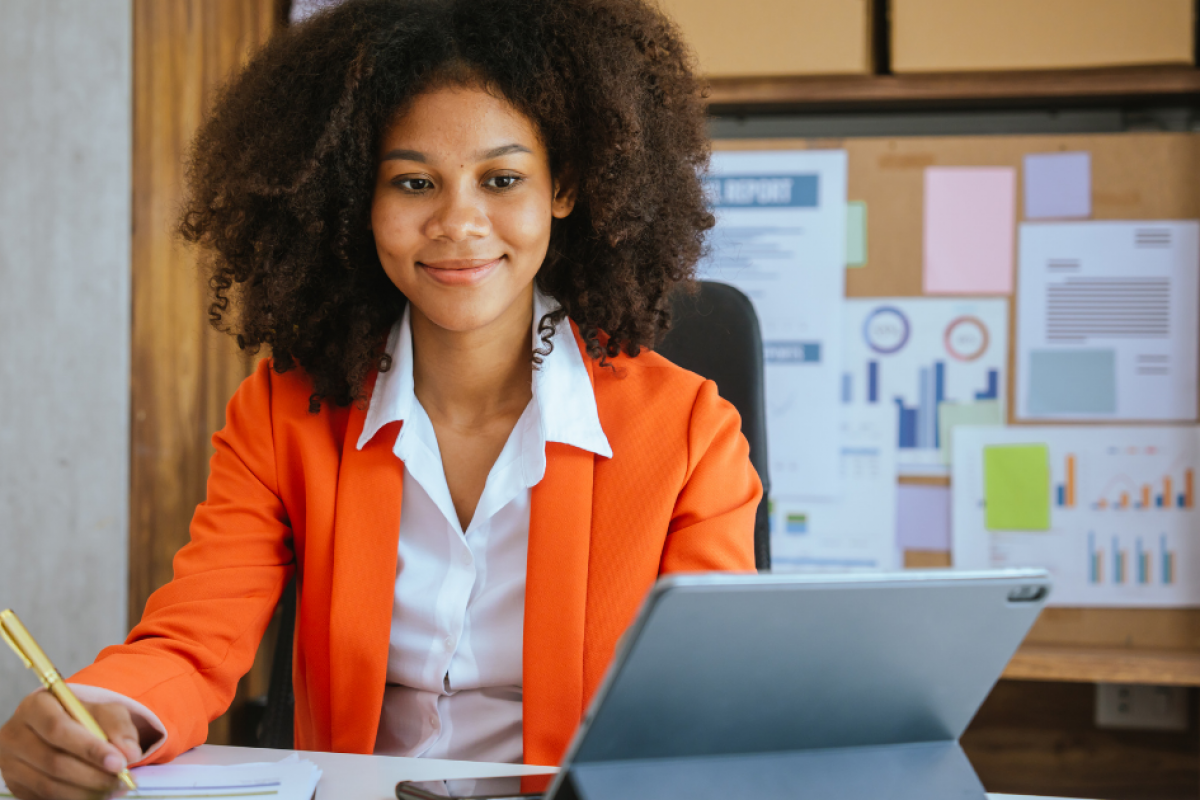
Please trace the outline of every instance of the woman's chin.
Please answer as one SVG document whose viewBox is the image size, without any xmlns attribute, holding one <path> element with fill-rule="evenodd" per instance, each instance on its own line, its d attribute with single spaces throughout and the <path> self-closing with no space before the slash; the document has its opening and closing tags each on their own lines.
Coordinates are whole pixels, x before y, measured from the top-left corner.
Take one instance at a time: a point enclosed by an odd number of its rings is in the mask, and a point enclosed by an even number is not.
<svg viewBox="0 0 1200 800">
<path fill-rule="evenodd" d="M 431 304 L 427 307 L 414 303 L 414 306 L 434 328 L 451 333 L 464 334 L 493 328 L 504 315 L 506 309 L 493 302 L 488 302 L 489 298 L 478 298 L 478 302 L 472 302 L 472 298 L 460 297 L 456 302 L 449 304 L 437 303 Z"/>
<path fill-rule="evenodd" d="M 466 334 L 478 331 L 509 331 L 519 327 L 528 327 L 531 323 L 533 289 L 531 278 L 527 286 L 517 287 L 506 281 L 490 281 L 488 286 L 452 287 L 437 287 L 433 292 L 427 287 L 420 287 L 408 297 L 415 313 L 413 322 L 418 325 L 417 316 L 422 317 L 436 329 L 457 334 Z"/>
</svg>

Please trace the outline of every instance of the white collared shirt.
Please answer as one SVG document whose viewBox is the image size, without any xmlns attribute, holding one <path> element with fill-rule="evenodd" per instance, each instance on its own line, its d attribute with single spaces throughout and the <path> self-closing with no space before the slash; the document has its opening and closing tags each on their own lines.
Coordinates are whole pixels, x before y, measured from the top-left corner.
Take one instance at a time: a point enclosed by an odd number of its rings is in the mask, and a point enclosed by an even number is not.
<svg viewBox="0 0 1200 800">
<path fill-rule="evenodd" d="M 547 441 L 565 443 L 611 458 L 610 446 L 600 425 L 593 388 L 569 324 L 560 322 L 551 340 L 553 348 L 533 374 L 532 397 L 492 467 L 472 519 L 464 532 L 454 509 L 433 425 L 414 393 L 410 318 L 408 310 L 389 336 L 387 351 L 392 357 L 393 369 L 380 374 L 357 447 L 362 448 L 389 422 L 404 421 L 393 449 L 404 470 L 398 560 L 385 695 L 375 752 L 379 754 L 515 763 L 522 760 L 522 669 L 525 580 L 531 489 L 545 474 Z M 558 306 L 551 298 L 535 292 L 531 346 L 541 347 L 537 323 Z"/>
<path fill-rule="evenodd" d="M 375 752 L 379 754 L 514 763 L 522 761 L 523 620 L 531 490 L 545 474 L 547 441 L 566 443 L 608 458 L 613 454 L 599 420 L 593 387 L 569 323 L 559 322 L 551 339 L 553 347 L 533 373 L 532 397 L 491 469 L 470 524 L 464 532 L 453 506 L 433 425 L 414 393 L 410 316 L 408 309 L 390 333 L 387 345 L 393 368 L 379 375 L 357 446 L 360 450 L 386 423 L 404 421 L 393 448 L 404 483 L 386 687 Z M 167 731 L 156 715 L 142 704 L 110 690 L 72 684 L 88 702 L 122 702 L 140 724 L 159 730 L 161 737 L 146 755 L 164 745 Z M 559 307 L 553 299 L 535 290 L 531 346 L 544 350 L 536 329 L 543 316 Z M 454 788 L 455 793 L 509 791 L 516 787 L 502 783 Z"/>
</svg>

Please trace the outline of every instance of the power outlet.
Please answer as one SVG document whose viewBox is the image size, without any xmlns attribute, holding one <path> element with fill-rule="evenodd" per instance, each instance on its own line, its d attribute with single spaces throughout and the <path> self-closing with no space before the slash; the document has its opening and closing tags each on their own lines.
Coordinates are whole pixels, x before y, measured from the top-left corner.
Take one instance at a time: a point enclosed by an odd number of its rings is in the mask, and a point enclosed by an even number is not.
<svg viewBox="0 0 1200 800">
<path fill-rule="evenodd" d="M 1186 687 L 1118 684 L 1098 683 L 1096 687 L 1095 723 L 1099 728 L 1174 731 L 1186 731 L 1188 727 L 1188 695 Z"/>
</svg>

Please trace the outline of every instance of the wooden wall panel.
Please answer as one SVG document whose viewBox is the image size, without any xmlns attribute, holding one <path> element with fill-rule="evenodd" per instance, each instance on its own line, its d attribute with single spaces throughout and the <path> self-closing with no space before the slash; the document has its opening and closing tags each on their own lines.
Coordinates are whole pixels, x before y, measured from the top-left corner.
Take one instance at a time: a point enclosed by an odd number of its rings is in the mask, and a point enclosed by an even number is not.
<svg viewBox="0 0 1200 800">
<path fill-rule="evenodd" d="M 987 791 L 1005 794 L 1133 800 L 1196 800 L 1200 786 L 1200 744 L 1195 691 L 1189 696 L 1189 724 L 1186 732 L 1098 729 L 1094 723 L 1095 685 L 1080 683 L 1001 681 L 993 690 L 960 741 Z"/>
<path fill-rule="evenodd" d="M 132 410 L 129 624 L 139 620 L 149 594 L 171 578 L 173 554 L 187 541 L 189 523 L 196 505 L 204 499 L 212 432 L 223 426 L 225 404 L 252 366 L 237 350 L 231 338 L 210 329 L 206 313 L 206 288 L 193 251 L 182 246 L 173 231 L 184 190 L 185 157 L 188 145 L 218 87 L 275 29 L 278 17 L 277 0 L 135 0 L 133 7 L 134 40 L 132 292 Z M 226 739 L 224 725 L 216 725 L 209 741 Z"/>
</svg>

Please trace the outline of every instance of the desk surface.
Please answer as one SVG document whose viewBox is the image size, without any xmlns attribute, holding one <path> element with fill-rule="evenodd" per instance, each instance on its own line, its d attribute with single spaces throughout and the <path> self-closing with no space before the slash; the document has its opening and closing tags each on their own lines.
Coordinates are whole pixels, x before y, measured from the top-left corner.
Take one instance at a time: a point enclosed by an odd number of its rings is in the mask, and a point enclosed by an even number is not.
<svg viewBox="0 0 1200 800">
<path fill-rule="evenodd" d="M 557 768 L 506 764 L 300 751 L 300 755 L 318 765 L 324 772 L 315 797 L 320 800 L 394 800 L 395 784 L 403 779 L 416 781 L 551 774 Z M 295 751 L 203 745 L 178 757 L 175 763 L 224 765 L 241 763 L 277 761 Z M 1028 798 L 1021 796 L 990 794 L 988 800 L 1049 800 L 1049 798 Z"/>
<path fill-rule="evenodd" d="M 395 800 L 395 784 L 402 780 L 422 781 L 552 774 L 557 768 L 519 765 L 335 753 L 298 751 L 300 756 L 315 763 L 324 772 L 315 797 L 320 800 Z M 208 745 L 203 745 L 179 756 L 174 763 L 223 765 L 243 763 L 277 761 L 295 751 Z"/>
</svg>

